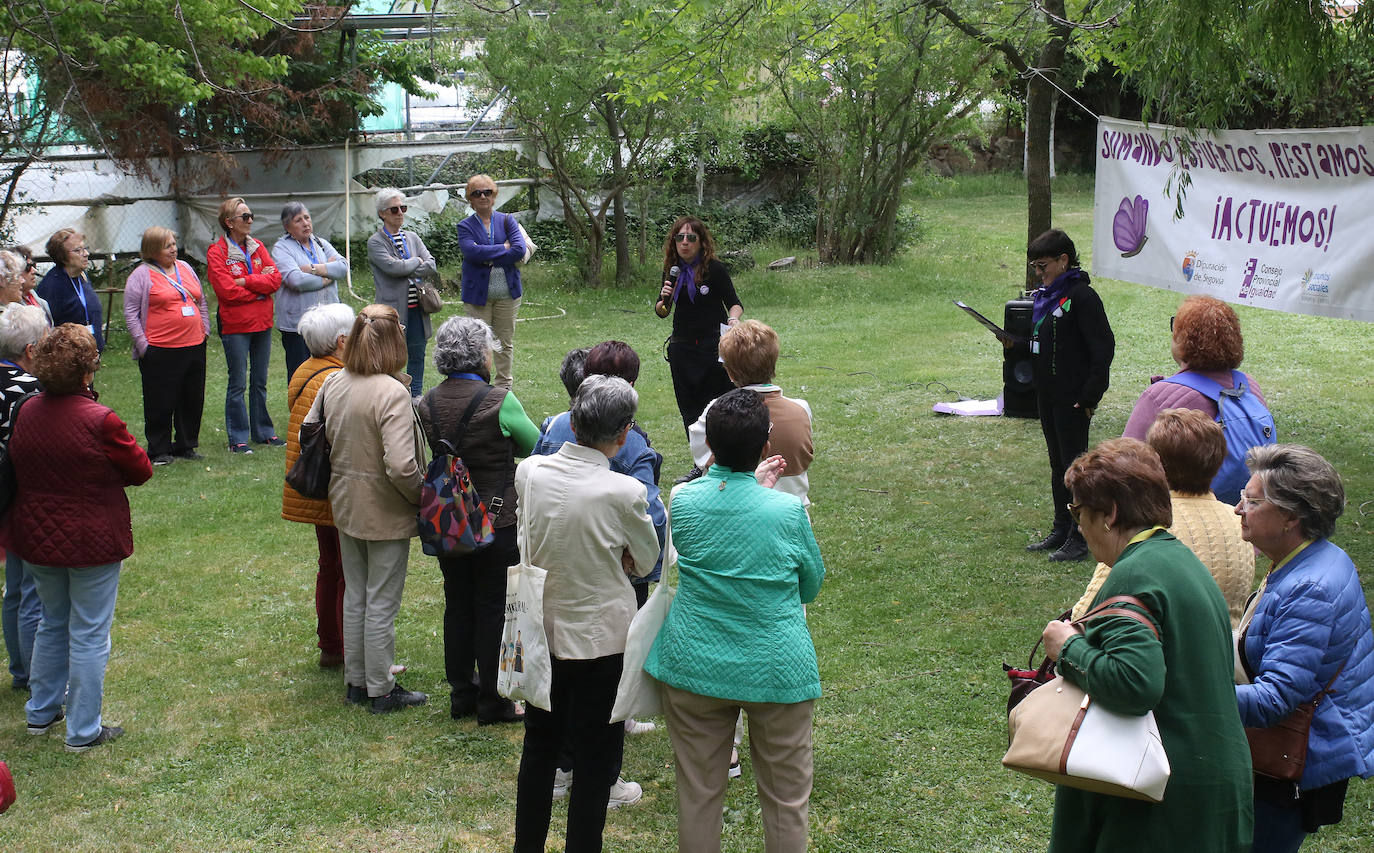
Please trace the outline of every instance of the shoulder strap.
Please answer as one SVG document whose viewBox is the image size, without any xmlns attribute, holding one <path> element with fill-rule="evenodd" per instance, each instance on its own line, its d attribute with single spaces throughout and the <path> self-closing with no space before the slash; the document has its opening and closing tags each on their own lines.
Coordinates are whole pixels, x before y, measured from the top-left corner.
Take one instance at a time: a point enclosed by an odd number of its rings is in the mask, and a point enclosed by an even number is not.
<svg viewBox="0 0 1374 853">
<path fill-rule="evenodd" d="M 323 373 L 329 371 L 336 371 L 342 369 L 339 365 L 328 365 L 312 373 L 302 385 L 300 393 L 303 393 L 313 379 Z M 320 400 L 321 421 L 324 421 L 324 402 L 322 396 Z M 322 393 L 323 387 L 323 383 L 320 390 Z M 297 398 L 300 396 L 298 392 Z"/>
<path fill-rule="evenodd" d="M 1087 613 L 1080 619 L 1076 621 L 1079 625 L 1093 619 L 1108 616 L 1121 616 L 1135 620 L 1147 626 L 1159 640 L 1161 635 L 1155 624 L 1153 615 L 1147 606 L 1138 598 L 1130 595 L 1119 595 L 1107 599 Z M 1129 605 L 1139 608 L 1143 613 L 1138 612 L 1119 605 Z"/>
<path fill-rule="evenodd" d="M 29 391 L 24 394 L 16 401 L 11 409 L 9 418 L 10 436 L 12 438 L 17 419 L 20 409 L 25 402 L 41 393 L 40 391 Z"/>
<path fill-rule="evenodd" d="M 1185 386 L 1202 394 L 1215 402 L 1219 403 L 1221 394 L 1224 390 L 1221 385 L 1214 380 L 1191 371 L 1183 371 L 1171 377 L 1167 377 L 1160 381 Z"/>
<path fill-rule="evenodd" d="M 1314 705 L 1319 704 L 1323 698 L 1331 693 L 1331 690 L 1336 680 L 1349 662 L 1349 658 L 1346 660 L 1317 695 L 1312 700 Z"/>
<path fill-rule="evenodd" d="M 443 441 L 448 445 L 450 454 L 458 455 L 458 448 L 470 421 L 481 402 L 493 388 L 490 384 L 484 384 L 482 388 L 476 393 L 468 405 L 463 415 L 454 430 L 451 438 Z"/>
</svg>

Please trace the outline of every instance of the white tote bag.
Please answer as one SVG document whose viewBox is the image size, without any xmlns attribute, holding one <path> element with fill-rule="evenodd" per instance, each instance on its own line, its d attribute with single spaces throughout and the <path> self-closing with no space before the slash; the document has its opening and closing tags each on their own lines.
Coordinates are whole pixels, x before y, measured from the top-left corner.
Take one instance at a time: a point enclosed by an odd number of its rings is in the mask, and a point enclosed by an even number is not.
<svg viewBox="0 0 1374 853">
<path fill-rule="evenodd" d="M 632 717 L 640 718 L 663 714 L 659 682 L 644 671 L 644 665 L 655 640 L 667 617 L 676 589 L 665 582 L 659 582 L 645 604 L 637 613 L 629 626 L 622 672 L 610 722 L 621 722 Z"/>
<path fill-rule="evenodd" d="M 1128 798 L 1162 802 L 1171 768 L 1152 711 L 1140 716 L 1118 714 L 1103 708 L 1079 688 L 1059 676 L 1028 694 L 1009 714 L 1010 746 L 1002 761 L 1005 767 L 1060 785 Z"/>
<path fill-rule="evenodd" d="M 522 562 L 508 568 L 505 616 L 498 667 L 497 690 L 500 695 L 512 700 L 523 700 L 546 711 L 550 710 L 551 665 L 543 617 L 543 599 L 546 570 Z"/>
</svg>

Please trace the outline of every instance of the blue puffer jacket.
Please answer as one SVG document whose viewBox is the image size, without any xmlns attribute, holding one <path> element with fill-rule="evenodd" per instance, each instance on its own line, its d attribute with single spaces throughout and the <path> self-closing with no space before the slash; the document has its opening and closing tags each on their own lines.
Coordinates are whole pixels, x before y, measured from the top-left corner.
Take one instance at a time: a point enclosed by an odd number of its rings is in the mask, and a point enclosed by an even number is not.
<svg viewBox="0 0 1374 853">
<path fill-rule="evenodd" d="M 1374 775 L 1374 641 L 1370 614 L 1355 566 L 1344 551 L 1323 538 L 1312 543 L 1270 577 L 1245 636 L 1244 653 L 1255 674 L 1254 684 L 1236 686 L 1240 715 L 1246 727 L 1268 727 L 1317 694 L 1344 663 L 1330 693 L 1318 706 L 1310 733 L 1307 763 L 1298 787 L 1308 791 L 1349 777 Z"/>
</svg>

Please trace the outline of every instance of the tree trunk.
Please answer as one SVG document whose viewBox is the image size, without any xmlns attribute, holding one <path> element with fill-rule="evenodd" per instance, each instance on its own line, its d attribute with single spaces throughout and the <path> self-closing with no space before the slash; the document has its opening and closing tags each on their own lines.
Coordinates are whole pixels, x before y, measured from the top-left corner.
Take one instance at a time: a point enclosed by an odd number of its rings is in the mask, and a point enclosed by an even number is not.
<svg viewBox="0 0 1374 853">
<path fill-rule="evenodd" d="M 629 252 L 629 238 L 624 199 L 624 188 L 627 183 L 624 179 L 624 168 L 619 119 L 616 104 L 608 103 L 604 113 L 611 144 L 612 166 L 612 180 L 617 189 L 613 198 L 613 224 L 616 246 L 616 283 L 623 286 L 629 282 L 631 271 Z"/>
<path fill-rule="evenodd" d="M 1038 54 L 1034 65 L 1048 80 L 1038 74 L 1031 76 L 1028 81 L 1026 117 L 1027 239 L 1027 243 L 1052 227 L 1052 192 L 1050 176 L 1051 138 L 1054 103 L 1054 89 L 1049 80 L 1056 81 L 1065 56 L 1067 28 L 1054 18 L 1065 18 L 1064 0 L 1047 0 L 1043 7 L 1045 13 L 1051 17 L 1046 21 L 1052 36 Z"/>
</svg>

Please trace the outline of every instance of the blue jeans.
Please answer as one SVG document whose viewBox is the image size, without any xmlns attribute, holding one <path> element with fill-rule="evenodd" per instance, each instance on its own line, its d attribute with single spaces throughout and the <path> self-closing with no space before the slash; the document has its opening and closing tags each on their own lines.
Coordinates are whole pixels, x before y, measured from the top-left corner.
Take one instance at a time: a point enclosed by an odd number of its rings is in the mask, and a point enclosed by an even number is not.
<svg viewBox="0 0 1374 853">
<path fill-rule="evenodd" d="M 271 333 L 269 329 L 258 332 L 221 335 L 228 371 L 225 407 L 225 422 L 229 445 L 247 444 L 251 435 L 253 442 L 265 442 L 276 435 L 266 404 L 266 389 L 271 348 Z M 249 408 L 245 410 L 243 398 L 245 389 L 249 390 Z"/>
<path fill-rule="evenodd" d="M 121 561 L 93 567 L 72 569 L 25 564 L 35 580 L 45 613 L 37 631 L 30 671 L 31 696 L 25 707 L 29 724 L 47 724 L 61 712 L 66 698 L 68 745 L 86 744 L 100 735 L 104 677 L 110 650 L 110 632 L 115 606 Z"/>
<path fill-rule="evenodd" d="M 425 363 L 427 341 L 424 330 L 425 314 L 417 307 L 407 308 L 405 320 L 406 326 L 406 341 L 408 354 L 407 371 L 411 378 L 410 390 L 412 397 L 421 396 L 423 389 L 423 378 Z"/>
<path fill-rule="evenodd" d="M 35 635 L 43 610 L 33 577 L 24 570 L 24 563 L 12 550 L 6 556 L 5 592 L 3 602 L 3 632 L 9 660 L 9 670 L 15 686 L 22 686 L 28 683 L 30 663 Z"/>
</svg>

